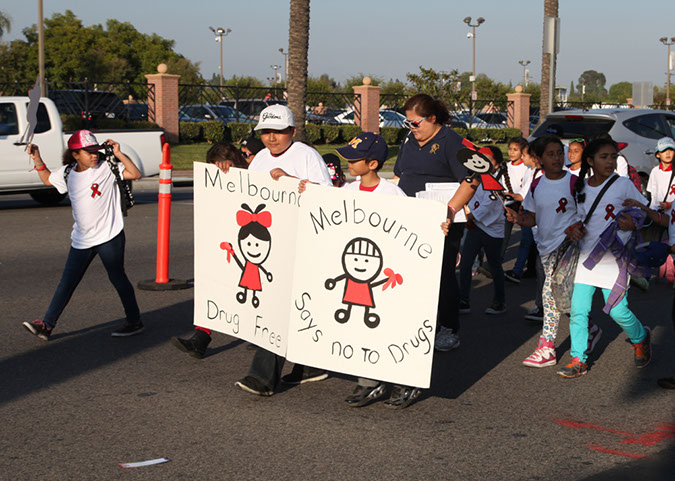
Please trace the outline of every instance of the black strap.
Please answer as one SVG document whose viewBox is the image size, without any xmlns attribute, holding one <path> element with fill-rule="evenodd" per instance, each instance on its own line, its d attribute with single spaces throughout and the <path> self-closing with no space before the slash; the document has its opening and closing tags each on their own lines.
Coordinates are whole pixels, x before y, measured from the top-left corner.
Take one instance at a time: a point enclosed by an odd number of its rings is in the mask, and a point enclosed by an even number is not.
<svg viewBox="0 0 675 481">
<path fill-rule="evenodd" d="M 672 168 L 672 163 L 671 165 L 671 170 L 672 170 L 668 185 L 666 191 L 666 193 L 662 202 L 665 203 L 669 194 L 669 192 L 673 183 L 673 181 L 675 177 L 675 169 Z"/>
<path fill-rule="evenodd" d="M 619 174 L 615 174 L 607 181 L 596 198 L 586 216 L 583 222 L 585 226 L 589 221 L 591 216 L 595 210 L 601 199 L 612 184 L 619 178 Z"/>
<path fill-rule="evenodd" d="M 64 180 L 66 184 L 66 188 L 68 189 L 68 179 L 69 175 L 72 170 L 76 165 L 76 161 L 72 163 L 67 165 L 64 171 Z"/>
<path fill-rule="evenodd" d="M 111 146 L 106 145 L 106 151 L 105 149 L 106 160 L 114 176 L 120 192 L 120 200 L 123 216 L 127 217 L 127 210 L 133 206 L 135 202 L 128 185 L 123 181 L 118 168 L 113 151 Z"/>
</svg>

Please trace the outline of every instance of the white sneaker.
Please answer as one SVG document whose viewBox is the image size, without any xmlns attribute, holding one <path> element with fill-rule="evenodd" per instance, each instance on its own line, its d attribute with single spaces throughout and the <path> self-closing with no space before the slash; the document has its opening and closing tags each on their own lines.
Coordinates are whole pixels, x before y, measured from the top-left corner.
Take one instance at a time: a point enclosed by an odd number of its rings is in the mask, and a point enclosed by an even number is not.
<svg viewBox="0 0 675 481">
<path fill-rule="evenodd" d="M 523 361 L 523 365 L 530 367 L 541 368 L 557 364 L 556 352 L 553 343 L 550 341 L 546 341 L 540 336 L 538 345 L 534 352 Z"/>
<path fill-rule="evenodd" d="M 584 354 L 587 356 L 592 352 L 599 340 L 602 334 L 602 329 L 591 321 L 589 319 L 589 332 L 587 349 Z"/>
<path fill-rule="evenodd" d="M 451 329 L 443 326 L 439 326 L 436 337 L 434 349 L 440 352 L 444 352 L 449 351 L 456 348 L 460 346 L 459 336 Z"/>
</svg>

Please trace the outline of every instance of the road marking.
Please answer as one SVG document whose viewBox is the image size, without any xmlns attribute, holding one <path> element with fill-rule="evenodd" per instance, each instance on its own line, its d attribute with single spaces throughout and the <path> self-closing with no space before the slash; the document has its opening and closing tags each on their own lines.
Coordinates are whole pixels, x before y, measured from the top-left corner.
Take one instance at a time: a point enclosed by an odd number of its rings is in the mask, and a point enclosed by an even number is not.
<svg viewBox="0 0 675 481">
<path fill-rule="evenodd" d="M 593 450 L 609 454 L 619 455 L 621 456 L 628 457 L 636 459 L 644 459 L 648 456 L 643 455 L 624 452 L 598 446 L 594 445 L 588 445 L 587 448 Z"/>
<path fill-rule="evenodd" d="M 556 420 L 555 423 L 568 427 L 575 429 L 581 429 L 583 428 L 595 430 L 608 432 L 632 437 L 634 434 L 626 432 L 605 428 L 598 425 L 578 422 L 565 420 Z"/>
</svg>

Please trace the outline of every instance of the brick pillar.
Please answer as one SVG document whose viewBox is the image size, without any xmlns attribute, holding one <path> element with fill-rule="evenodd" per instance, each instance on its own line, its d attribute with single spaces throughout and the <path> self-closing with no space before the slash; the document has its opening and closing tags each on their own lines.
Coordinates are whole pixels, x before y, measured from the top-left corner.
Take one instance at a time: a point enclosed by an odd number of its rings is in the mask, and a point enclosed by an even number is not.
<svg viewBox="0 0 675 481">
<path fill-rule="evenodd" d="M 179 107 L 178 88 L 178 82 L 181 75 L 175 75 L 167 74 L 167 66 L 164 64 L 159 64 L 157 68 L 158 74 L 153 74 L 145 75 L 149 85 L 154 85 L 154 118 L 148 118 L 164 129 L 167 140 L 171 142 L 178 142 L 179 138 L 179 130 L 178 111 Z M 152 113 L 149 108 L 149 117 L 153 117 Z M 149 105 L 153 102 L 150 97 L 148 100 Z"/>
<path fill-rule="evenodd" d="M 364 77 L 363 81 L 363 85 L 352 87 L 355 94 L 360 94 L 360 112 L 356 112 L 355 119 L 355 124 L 361 126 L 362 132 L 370 132 L 379 133 L 380 129 L 379 124 L 380 94 L 380 87 L 371 85 L 371 81 L 370 77 Z M 359 101 L 355 96 L 355 103 Z"/>
<path fill-rule="evenodd" d="M 509 102 L 508 109 L 508 127 L 520 129 L 523 137 L 527 138 L 529 136 L 530 128 L 530 94 L 526 94 L 522 93 L 522 86 L 519 85 L 515 87 L 515 93 L 506 94 Z"/>
</svg>

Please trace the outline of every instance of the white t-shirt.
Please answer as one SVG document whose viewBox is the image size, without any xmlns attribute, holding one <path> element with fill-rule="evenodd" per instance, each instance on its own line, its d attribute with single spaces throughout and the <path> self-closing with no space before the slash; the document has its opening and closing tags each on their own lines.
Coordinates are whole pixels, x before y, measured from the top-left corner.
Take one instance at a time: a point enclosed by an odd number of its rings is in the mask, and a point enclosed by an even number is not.
<svg viewBox="0 0 675 481">
<path fill-rule="evenodd" d="M 619 154 L 617 158 L 617 167 L 615 171 L 621 176 L 624 177 L 628 177 L 628 164 L 627 160 L 623 155 Z"/>
<path fill-rule="evenodd" d="M 77 172 L 74 167 L 69 173 L 67 186 L 64 177 L 66 165 L 51 173 L 49 181 L 61 194 L 68 192 L 71 203 L 73 216 L 75 221 L 71 235 L 72 247 L 78 249 L 86 249 L 109 241 L 121 232 L 124 226 L 120 200 L 120 193 L 113 174 L 106 161 L 100 161 L 98 165 L 81 172 Z M 124 169 L 124 165 L 119 162 L 118 167 L 121 176 Z"/>
<path fill-rule="evenodd" d="M 524 185 L 524 178 L 528 170 L 531 170 L 521 160 L 519 164 L 515 165 L 511 162 L 507 162 L 507 170 L 509 178 L 513 191 L 512 193 L 522 195 L 524 199 L 528 189 L 523 189 Z M 503 184 L 506 186 L 504 180 Z"/>
<path fill-rule="evenodd" d="M 383 194 L 403 196 L 407 196 L 404 191 L 394 184 L 385 179 L 380 178 L 380 182 L 372 192 L 374 193 Z M 342 188 L 349 190 L 360 190 L 361 183 L 359 179 L 355 181 L 347 184 L 345 184 Z"/>
<path fill-rule="evenodd" d="M 278 168 L 282 169 L 289 175 L 301 179 L 306 179 L 312 182 L 328 186 L 333 186 L 332 181 L 326 165 L 321 156 L 316 150 L 300 142 L 295 142 L 280 156 L 274 157 L 267 147 L 257 154 L 249 166 L 249 170 L 257 172 L 269 173 L 273 169 Z"/>
<path fill-rule="evenodd" d="M 651 170 L 647 187 L 647 191 L 651 194 L 651 200 L 649 207 L 654 210 L 658 210 L 660 204 L 666 198 L 666 202 L 672 202 L 675 198 L 675 194 L 671 193 L 671 187 L 669 183 L 672 175 L 672 170 L 662 170 L 659 164 Z M 666 192 L 668 192 L 668 196 L 666 197 Z"/>
<path fill-rule="evenodd" d="M 481 185 L 467 205 L 473 215 L 476 226 L 489 235 L 494 238 L 504 238 L 505 230 L 505 210 L 500 200 L 495 196 L 495 200 L 490 199 L 491 192 L 485 191 Z"/>
<path fill-rule="evenodd" d="M 523 209 L 536 214 L 537 236 L 537 247 L 541 256 L 547 255 L 559 247 L 566 237 L 565 229 L 577 221 L 577 212 L 575 200 L 571 192 L 576 177 L 566 171 L 562 179 L 550 180 L 544 175 L 538 181 L 533 194 L 531 188 L 522 203 Z"/>
<path fill-rule="evenodd" d="M 587 231 L 580 243 L 580 255 L 576 273 L 575 282 L 607 289 L 612 288 L 619 274 L 619 269 L 614 255 L 608 251 L 597 265 L 591 270 L 584 268 L 583 263 L 596 245 L 601 235 L 614 219 L 612 215 L 616 216 L 623 208 L 623 201 L 627 199 L 634 199 L 646 205 L 646 200 L 638 191 L 632 181 L 625 177 L 618 177 L 604 194 L 586 226 Z M 578 220 L 583 220 L 608 179 L 598 187 L 590 187 L 586 179 L 583 191 L 586 195 L 585 202 L 577 204 L 577 210 Z M 632 231 L 619 231 L 619 238 L 625 242 L 630 238 Z"/>
</svg>

